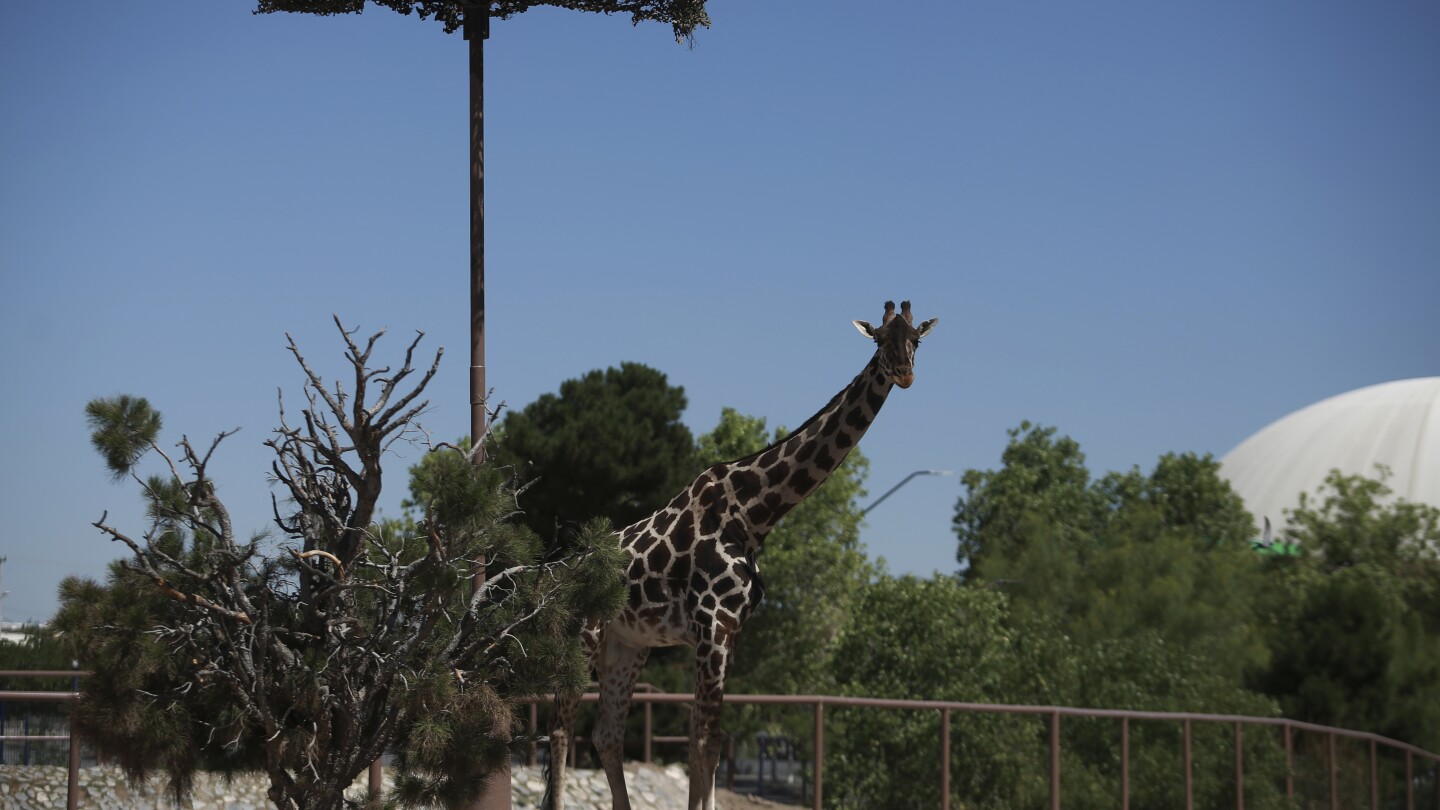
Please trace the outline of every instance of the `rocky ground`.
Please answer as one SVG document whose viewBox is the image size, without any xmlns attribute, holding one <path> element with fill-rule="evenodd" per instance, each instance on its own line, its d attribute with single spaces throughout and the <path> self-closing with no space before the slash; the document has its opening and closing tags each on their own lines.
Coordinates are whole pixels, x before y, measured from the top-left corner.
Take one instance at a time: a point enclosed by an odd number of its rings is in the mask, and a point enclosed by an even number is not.
<svg viewBox="0 0 1440 810">
<path fill-rule="evenodd" d="M 626 766 L 629 795 L 634 810 L 668 810 L 685 807 L 688 799 L 688 780 L 684 768 L 678 765 L 662 766 L 633 763 Z M 567 770 L 566 807 L 579 810 L 610 810 L 610 791 L 604 773 L 598 770 Z M 515 810 L 537 808 L 544 791 L 543 776 L 539 768 L 519 767 L 512 775 L 512 792 Z M 720 789 L 716 798 L 717 809 L 779 807 L 785 806 L 752 797 L 739 795 Z"/>
<path fill-rule="evenodd" d="M 130 785 L 116 767 L 81 768 L 79 807 L 85 810 L 171 810 L 177 806 L 158 783 L 141 786 Z M 0 765 L 0 806 L 10 810 L 48 810 L 65 805 L 67 773 L 64 767 Z M 662 766 L 635 763 L 627 766 L 627 782 L 634 810 L 672 810 L 686 806 L 688 782 L 684 769 L 678 765 Z M 260 810 L 270 806 L 264 795 L 268 782 L 258 774 L 243 776 L 228 783 L 200 774 L 185 810 Z M 567 810 L 610 810 L 609 786 L 602 771 L 575 769 L 568 772 L 566 798 Z M 539 768 L 517 767 L 511 777 L 514 810 L 537 808 L 544 789 L 543 776 Z M 785 807 L 768 801 L 717 790 L 717 810 L 737 810 Z M 364 774 L 352 790 L 357 799 L 365 793 Z"/>
</svg>

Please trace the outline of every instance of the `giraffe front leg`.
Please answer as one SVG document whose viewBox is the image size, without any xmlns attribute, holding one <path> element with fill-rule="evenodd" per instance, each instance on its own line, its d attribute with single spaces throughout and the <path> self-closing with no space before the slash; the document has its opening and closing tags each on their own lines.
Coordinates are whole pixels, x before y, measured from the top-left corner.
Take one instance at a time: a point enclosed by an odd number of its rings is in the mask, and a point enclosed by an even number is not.
<svg viewBox="0 0 1440 810">
<path fill-rule="evenodd" d="M 600 705 L 594 733 L 594 742 L 611 789 L 613 810 L 630 810 L 623 766 L 625 724 L 633 688 L 648 656 L 649 648 L 631 646 L 622 642 L 612 635 L 607 635 L 599 651 L 596 667 L 600 690 Z"/>
<path fill-rule="evenodd" d="M 722 701 L 718 695 L 712 702 L 702 702 L 698 699 L 691 712 L 691 736 L 689 758 L 689 810 L 714 810 L 715 775 L 718 768 L 719 756 L 724 747 L 725 737 L 719 723 Z"/>
<path fill-rule="evenodd" d="M 696 647 L 697 662 L 696 699 L 691 711 L 690 725 L 689 774 L 689 810 L 714 810 L 715 775 L 726 737 L 720 726 L 725 682 L 732 660 L 734 632 L 722 630 L 713 634 L 712 640 L 702 640 Z"/>
</svg>

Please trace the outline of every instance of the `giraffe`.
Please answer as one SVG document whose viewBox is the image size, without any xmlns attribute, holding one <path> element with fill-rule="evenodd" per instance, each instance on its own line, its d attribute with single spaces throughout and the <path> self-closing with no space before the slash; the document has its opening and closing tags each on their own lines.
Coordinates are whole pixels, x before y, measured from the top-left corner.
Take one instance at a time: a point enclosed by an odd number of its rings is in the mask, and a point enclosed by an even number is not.
<svg viewBox="0 0 1440 810">
<path fill-rule="evenodd" d="M 893 301 L 887 301 L 880 327 L 856 319 L 854 326 L 878 346 L 863 370 L 824 407 L 784 439 L 753 455 L 709 467 L 662 509 L 618 532 L 620 545 L 628 554 L 629 603 L 607 624 L 591 623 L 583 632 L 582 643 L 600 686 L 600 706 L 593 737 L 611 789 L 614 810 L 630 810 L 622 763 L 624 724 L 633 688 L 651 648 L 685 644 L 695 649 L 696 692 L 690 715 L 689 810 L 714 810 L 714 777 L 723 741 L 719 723 L 725 682 L 742 625 L 764 596 L 757 560 L 764 539 L 779 520 L 826 480 L 865 433 L 894 386 L 908 388 L 914 381 L 914 356 L 919 343 L 938 322 L 938 317 L 913 326 L 909 300 L 902 303 L 898 318 Z M 551 728 L 546 807 L 558 810 L 563 806 L 564 769 L 580 695 L 557 695 L 555 718 Z"/>
</svg>

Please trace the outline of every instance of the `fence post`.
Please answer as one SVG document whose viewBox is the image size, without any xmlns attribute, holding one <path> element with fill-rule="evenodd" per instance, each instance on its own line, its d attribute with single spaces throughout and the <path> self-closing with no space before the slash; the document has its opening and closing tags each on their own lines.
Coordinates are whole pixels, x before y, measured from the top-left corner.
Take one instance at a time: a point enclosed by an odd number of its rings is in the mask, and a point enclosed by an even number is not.
<svg viewBox="0 0 1440 810">
<path fill-rule="evenodd" d="M 1379 810 L 1378 791 L 1378 774 L 1377 751 L 1377 744 L 1375 740 L 1371 739 L 1369 748 L 1370 760 L 1370 805 L 1371 810 Z"/>
<path fill-rule="evenodd" d="M 734 792 L 735 770 L 735 749 L 734 736 L 727 734 L 727 769 L 726 788 L 731 791 Z"/>
<path fill-rule="evenodd" d="M 1405 753 L 1406 758 L 1405 762 L 1406 768 L 1405 772 L 1406 790 L 1406 810 L 1414 810 L 1413 762 L 1413 757 L 1412 752 L 1407 749 Z"/>
<path fill-rule="evenodd" d="M 815 704 L 814 719 L 814 737 L 815 741 L 814 762 L 814 810 L 822 810 L 823 792 L 823 725 L 824 705 L 823 701 L 817 700 Z"/>
<path fill-rule="evenodd" d="M 382 792 L 383 784 L 382 761 L 380 757 L 378 757 L 370 763 L 368 771 L 368 785 L 367 794 L 370 801 L 375 804 Z"/>
<path fill-rule="evenodd" d="M 1123 717 L 1121 727 L 1121 810 L 1129 810 L 1130 791 L 1129 778 L 1129 717 Z"/>
<path fill-rule="evenodd" d="M 67 797 L 66 806 L 67 810 L 77 810 L 79 794 L 78 777 L 80 761 L 80 753 L 81 743 L 75 731 L 74 724 L 74 714 L 72 710 L 69 737 L 69 756 L 67 786 Z"/>
<path fill-rule="evenodd" d="M 652 762 L 653 718 L 653 704 L 648 701 L 644 703 L 644 735 L 643 760 L 646 764 Z"/>
<path fill-rule="evenodd" d="M 1292 726 L 1288 723 L 1283 726 L 1286 761 L 1285 782 L 1286 796 L 1287 800 L 1293 800 L 1294 794 L 1293 732 Z"/>
<path fill-rule="evenodd" d="M 1237 721 L 1234 726 L 1235 738 L 1235 766 L 1236 788 L 1236 810 L 1244 810 L 1244 777 L 1243 754 L 1243 725 Z"/>
<path fill-rule="evenodd" d="M 529 752 L 527 758 L 527 763 L 529 767 L 535 767 L 537 764 L 537 746 L 535 741 L 538 737 L 538 704 L 532 701 L 529 705 L 529 731 L 532 741 L 529 747 Z"/>
<path fill-rule="evenodd" d="M 1188 718 L 1183 721 L 1183 755 L 1184 777 L 1184 807 L 1188 810 L 1193 810 L 1193 783 L 1191 722 Z"/>
<path fill-rule="evenodd" d="M 949 810 L 950 804 L 950 708 L 943 708 L 941 712 L 941 756 L 942 760 L 941 781 L 941 810 Z"/>
<path fill-rule="evenodd" d="M 1050 721 L 1049 749 L 1050 761 L 1050 810 L 1060 810 L 1061 806 L 1060 795 L 1060 756 L 1059 752 L 1060 732 L 1060 711 L 1052 711 Z"/>
<path fill-rule="evenodd" d="M 1331 810 L 1339 810 L 1338 779 L 1338 764 L 1336 750 L 1336 736 L 1332 731 L 1328 735 L 1328 757 L 1330 802 Z"/>
</svg>

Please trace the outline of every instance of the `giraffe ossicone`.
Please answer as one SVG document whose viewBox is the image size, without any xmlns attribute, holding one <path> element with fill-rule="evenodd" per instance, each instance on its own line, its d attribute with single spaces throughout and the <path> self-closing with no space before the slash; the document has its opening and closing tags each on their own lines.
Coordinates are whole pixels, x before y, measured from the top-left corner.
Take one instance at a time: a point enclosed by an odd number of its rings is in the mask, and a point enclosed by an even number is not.
<svg viewBox="0 0 1440 810">
<path fill-rule="evenodd" d="M 583 644 L 600 686 L 600 704 L 593 740 L 610 784 L 614 810 L 630 810 L 623 769 L 623 733 L 633 687 L 651 648 L 684 644 L 696 649 L 696 696 L 690 716 L 689 810 L 714 810 L 714 777 L 725 738 L 718 725 L 725 685 L 741 627 L 764 596 L 757 557 L 766 536 L 781 518 L 816 490 L 859 442 L 895 385 L 906 389 L 913 383 L 915 349 L 938 321 L 936 317 L 914 325 L 909 301 L 903 301 L 897 317 L 894 303 L 887 300 L 881 326 L 854 320 L 857 329 L 876 344 L 875 352 L 861 372 L 825 406 L 784 439 L 750 456 L 710 466 L 663 508 L 618 532 L 619 542 L 628 555 L 629 600 L 618 616 L 606 624 L 593 623 L 584 630 Z M 565 761 L 571 741 L 580 695 L 557 695 L 545 807 L 562 808 Z"/>
</svg>

